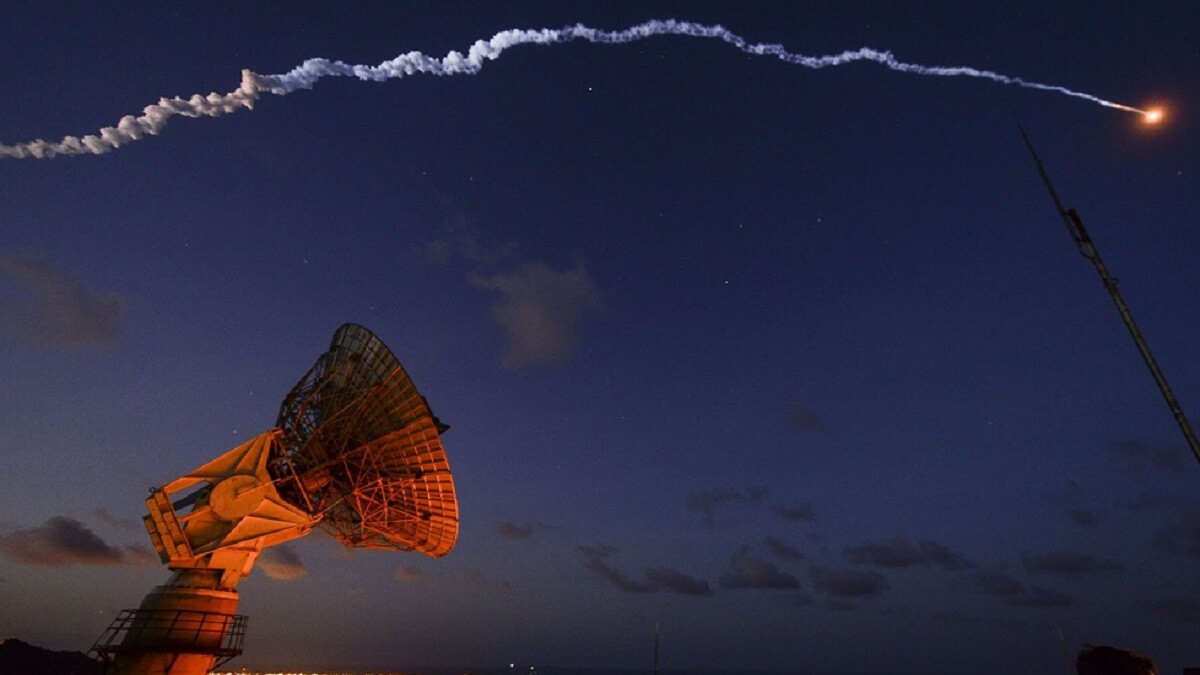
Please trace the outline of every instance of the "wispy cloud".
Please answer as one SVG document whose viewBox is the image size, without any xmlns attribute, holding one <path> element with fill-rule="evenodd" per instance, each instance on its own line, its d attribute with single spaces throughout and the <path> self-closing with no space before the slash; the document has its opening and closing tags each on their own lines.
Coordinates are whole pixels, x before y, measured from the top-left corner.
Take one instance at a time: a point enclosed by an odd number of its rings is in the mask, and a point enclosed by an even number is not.
<svg viewBox="0 0 1200 675">
<path fill-rule="evenodd" d="M 1027 572 L 1034 574 L 1051 574 L 1061 576 L 1072 577 L 1090 575 L 1107 571 L 1119 571 L 1126 567 L 1115 561 L 1100 559 L 1090 555 L 1076 553 L 1064 550 L 1041 554 L 1022 553 L 1021 560 L 1023 565 Z"/>
<path fill-rule="evenodd" d="M 267 577 L 277 580 L 289 581 L 296 580 L 306 575 L 306 566 L 296 550 L 287 544 L 264 549 L 257 562 L 257 566 Z"/>
<path fill-rule="evenodd" d="M 702 513 L 702 522 L 707 527 L 715 527 L 715 514 L 718 508 L 733 505 L 755 504 L 761 502 L 766 495 L 766 490 L 756 487 L 751 487 L 743 491 L 729 488 L 715 489 L 692 494 L 687 497 L 686 507 L 690 511 Z"/>
<path fill-rule="evenodd" d="M 517 523 L 510 521 L 502 521 L 497 524 L 496 532 L 500 537 L 511 540 L 520 540 L 529 539 L 537 530 L 548 529 L 550 526 L 540 523 L 531 522 L 523 523 Z"/>
<path fill-rule="evenodd" d="M 860 605 L 846 600 L 836 599 L 831 599 L 825 604 L 831 611 L 838 612 L 842 612 L 853 611 L 859 609 Z"/>
<path fill-rule="evenodd" d="M 789 426 L 793 429 L 800 431 L 819 433 L 825 432 L 827 429 L 826 423 L 814 413 L 810 409 L 798 402 L 791 402 L 789 405 Z"/>
<path fill-rule="evenodd" d="M 1191 512 L 1178 517 L 1154 533 L 1152 537 L 1152 545 L 1158 550 L 1178 556 L 1196 559 L 1200 559 L 1200 512 Z"/>
<path fill-rule="evenodd" d="M 115 566 L 157 563 L 158 556 L 144 546 L 115 546 L 107 543 L 78 520 L 56 515 L 41 525 L 33 528 L 14 528 L 0 534 L 0 553 L 16 561 L 32 565 L 47 566 L 92 565 Z"/>
<path fill-rule="evenodd" d="M 645 582 L 637 581 L 609 564 L 606 560 L 617 551 L 614 547 L 602 544 L 595 546 L 580 545 L 576 549 L 585 556 L 585 568 L 602 580 L 623 592 L 632 593 L 649 593 L 661 591 L 685 595 L 705 597 L 713 595 L 713 590 L 706 580 L 693 577 L 673 568 L 665 567 L 653 567 L 644 570 Z"/>
<path fill-rule="evenodd" d="M 464 584 L 475 588 L 493 590 L 491 589 L 505 590 L 513 588 L 511 582 L 501 579 L 497 579 L 491 576 L 479 569 L 470 569 L 460 572 L 456 577 Z"/>
<path fill-rule="evenodd" d="M 30 255 L 20 255 L 0 251 L 0 280 L 7 279 L 19 288 L 23 296 L 9 312 L 8 329 L 16 332 L 22 338 L 43 346 L 56 347 L 69 347 L 94 345 L 107 346 L 115 341 L 124 311 L 124 301 L 115 293 L 100 294 L 91 290 L 78 280 L 51 266 L 46 260 Z"/>
<path fill-rule="evenodd" d="M 1151 469 L 1168 473 L 1179 474 L 1193 468 L 1194 462 L 1189 452 L 1181 446 L 1170 444 L 1152 444 L 1139 440 L 1122 440 L 1111 443 L 1110 454 L 1127 471 L 1143 471 Z"/>
<path fill-rule="evenodd" d="M 1119 505 L 1122 509 L 1133 512 L 1142 512 L 1150 510 L 1161 509 L 1166 510 L 1171 507 L 1171 503 L 1159 493 L 1147 489 L 1141 491 L 1127 499 L 1122 500 Z"/>
<path fill-rule="evenodd" d="M 1068 510 L 1068 515 L 1073 523 L 1081 527 L 1090 527 L 1094 525 L 1098 522 L 1098 517 L 1093 511 L 1080 508 L 1073 508 Z"/>
<path fill-rule="evenodd" d="M 714 593 L 708 581 L 696 578 L 674 569 L 665 567 L 646 568 L 645 573 L 648 582 L 653 588 L 684 595 L 699 596 L 710 596 Z"/>
<path fill-rule="evenodd" d="M 130 518 L 119 518 L 112 515 L 106 509 L 102 507 L 95 510 L 93 514 L 100 522 L 113 527 L 133 531 L 145 531 L 141 520 Z"/>
<path fill-rule="evenodd" d="M 885 542 L 868 542 L 861 545 L 844 548 L 843 554 L 846 560 L 853 563 L 884 568 L 904 568 L 916 566 L 932 566 L 948 571 L 971 569 L 975 566 L 961 555 L 951 551 L 944 545 L 928 540 L 920 540 L 915 544 L 905 539 L 897 537 Z"/>
<path fill-rule="evenodd" d="M 766 539 L 766 545 L 769 552 L 776 557 L 789 562 L 799 562 L 804 560 L 804 555 L 797 549 L 774 537 L 768 536 Z"/>
<path fill-rule="evenodd" d="M 412 566 L 402 566 L 395 571 L 394 575 L 394 579 L 403 582 L 410 582 L 419 581 L 427 578 L 427 573 L 420 569 Z"/>
<path fill-rule="evenodd" d="M 1190 624 L 1194 626 L 1200 625 L 1200 601 L 1194 597 L 1189 597 L 1170 599 L 1161 599 L 1148 603 L 1152 612 L 1165 619 L 1175 622 Z"/>
<path fill-rule="evenodd" d="M 885 578 L 876 572 L 858 570 L 840 569 L 818 566 L 812 566 L 809 570 L 809 575 L 815 586 L 834 598 L 840 599 L 870 597 L 878 596 L 890 588 Z"/>
<path fill-rule="evenodd" d="M 576 261 L 573 267 L 560 271 L 540 261 L 519 259 L 520 246 L 512 241 L 497 244 L 484 241 L 470 226 L 460 223 L 449 228 L 437 239 L 427 242 L 423 249 L 424 256 L 431 264 L 443 264 L 456 260 L 464 261 L 471 272 L 467 278 L 474 286 L 496 292 L 500 296 L 490 310 L 491 317 L 504 333 L 507 339 L 500 363 L 508 368 L 547 366 L 565 362 L 573 356 L 584 324 L 588 317 L 603 308 L 602 297 L 597 284 L 582 262 Z"/>
<path fill-rule="evenodd" d="M 979 588 L 987 594 L 1000 599 L 1010 606 L 1025 608 L 1054 608 L 1070 606 L 1076 602 L 1073 595 L 1034 585 L 1027 585 L 1006 574 L 994 572 L 980 572 L 975 575 L 975 580 Z"/>
<path fill-rule="evenodd" d="M 1099 519 L 1097 512 L 1085 501 L 1083 489 L 1076 480 L 1067 480 L 1062 491 L 1050 497 L 1054 504 L 1063 508 L 1070 521 L 1080 527 L 1090 527 L 1096 524 Z"/>
<path fill-rule="evenodd" d="M 491 309 L 492 317 L 508 337 L 501 364 L 509 368 L 550 365 L 564 362 L 570 359 L 578 342 L 580 329 L 586 317 L 601 308 L 601 295 L 593 278 L 580 262 L 569 270 L 558 272 L 542 262 L 524 264 L 513 271 L 486 276 L 475 276 L 471 279 L 476 286 L 498 292 L 501 298 Z"/>
<path fill-rule="evenodd" d="M 810 594 L 803 592 L 797 592 L 787 595 L 789 604 L 799 607 L 806 607 L 812 605 L 816 602 L 816 598 Z"/>
<path fill-rule="evenodd" d="M 576 549 L 585 556 L 585 567 L 599 578 L 622 591 L 632 593 L 648 593 L 654 590 L 651 584 L 636 581 L 618 570 L 607 563 L 606 559 L 616 552 L 616 548 L 603 544 L 595 546 L 580 545 Z"/>
<path fill-rule="evenodd" d="M 777 506 L 773 507 L 774 514 L 779 518 L 786 521 L 797 522 L 806 522 L 814 520 L 816 516 L 815 512 L 810 504 L 805 504 L 796 506 Z"/>
<path fill-rule="evenodd" d="M 748 546 L 741 546 L 733 552 L 727 569 L 719 578 L 720 588 L 732 590 L 755 589 L 793 590 L 801 587 L 800 581 L 795 577 L 783 571 L 768 561 L 755 557 Z"/>
<path fill-rule="evenodd" d="M 924 562 L 947 571 L 957 571 L 975 568 L 975 564 L 966 559 L 963 555 L 951 551 L 945 546 L 939 543 L 928 540 L 922 540 L 917 543 L 923 558 Z"/>
<path fill-rule="evenodd" d="M 120 548 L 126 559 L 127 563 L 131 565 L 138 565 L 157 566 L 163 564 L 157 552 L 146 546 L 136 545 L 125 545 Z"/>
<path fill-rule="evenodd" d="M 449 228 L 438 238 L 426 243 L 424 250 L 427 260 L 434 264 L 445 264 L 456 258 L 461 258 L 473 264 L 483 266 L 492 265 L 514 258 L 519 252 L 519 245 L 513 241 L 496 244 L 485 243 L 474 230 L 461 225 Z"/>
</svg>

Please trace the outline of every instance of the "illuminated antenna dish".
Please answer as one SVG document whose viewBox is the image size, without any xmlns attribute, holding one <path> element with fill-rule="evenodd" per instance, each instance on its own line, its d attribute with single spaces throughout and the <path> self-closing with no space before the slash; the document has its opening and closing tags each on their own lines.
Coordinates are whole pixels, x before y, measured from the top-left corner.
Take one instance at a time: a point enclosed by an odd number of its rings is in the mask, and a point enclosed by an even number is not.
<svg viewBox="0 0 1200 675">
<path fill-rule="evenodd" d="M 361 325 L 345 324 L 336 331 L 331 346 L 283 400 L 277 425 L 163 486 L 150 489 L 144 523 L 152 544 L 173 575 L 145 596 L 139 608 L 123 611 L 91 648 L 111 675 L 207 675 L 213 667 L 241 654 L 247 617 L 235 614 L 240 599 L 236 587 L 265 550 L 308 535 L 314 527 L 324 529 L 348 546 L 421 552 L 434 557 L 445 556 L 454 546 L 459 528 L 454 486 L 440 436 L 447 428 L 433 414 L 391 351 Z"/>
<path fill-rule="evenodd" d="M 328 349 L 283 399 L 276 426 L 283 431 L 283 443 L 268 467 L 283 499 L 319 519 L 317 524 L 347 546 L 414 551 L 439 558 L 452 550 L 458 533 L 458 508 L 450 467 L 439 435 L 449 428 L 438 420 L 392 352 L 370 330 L 350 323 L 338 328 Z"/>
</svg>

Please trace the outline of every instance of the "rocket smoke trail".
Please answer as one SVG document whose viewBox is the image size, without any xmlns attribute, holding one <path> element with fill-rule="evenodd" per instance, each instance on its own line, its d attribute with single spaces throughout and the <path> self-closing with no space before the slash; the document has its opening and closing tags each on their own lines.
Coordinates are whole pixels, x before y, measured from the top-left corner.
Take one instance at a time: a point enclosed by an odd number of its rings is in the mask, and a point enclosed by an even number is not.
<svg viewBox="0 0 1200 675">
<path fill-rule="evenodd" d="M 659 35 L 679 35 L 720 40 L 748 54 L 774 57 L 791 64 L 817 69 L 860 61 L 873 62 L 899 72 L 929 76 L 966 76 L 1081 98 L 1103 106 L 1144 115 L 1146 111 L 1059 86 L 1039 83 L 990 71 L 960 66 L 927 66 L 899 61 L 889 52 L 866 48 L 821 57 L 792 53 L 779 44 L 752 44 L 720 25 L 706 25 L 670 19 L 649 21 L 620 31 L 606 31 L 575 24 L 561 29 L 507 30 L 473 44 L 465 55 L 455 50 L 438 59 L 413 50 L 375 66 L 353 65 L 321 58 L 307 60 L 286 74 L 262 75 L 243 69 L 241 85 L 230 93 L 164 98 L 144 108 L 141 115 L 125 115 L 114 127 L 103 127 L 96 135 L 68 136 L 57 142 L 38 140 L 10 145 L 0 144 L 0 158 L 52 158 L 60 155 L 103 154 L 153 134 L 157 135 L 173 116 L 197 117 L 226 115 L 242 108 L 251 109 L 263 93 L 283 95 L 311 87 L 320 79 L 331 76 L 354 77 L 366 81 L 383 81 L 417 74 L 452 75 L 477 73 L 487 61 L 497 59 L 506 49 L 523 44 L 551 45 L 579 40 L 602 44 L 623 44 Z"/>
</svg>

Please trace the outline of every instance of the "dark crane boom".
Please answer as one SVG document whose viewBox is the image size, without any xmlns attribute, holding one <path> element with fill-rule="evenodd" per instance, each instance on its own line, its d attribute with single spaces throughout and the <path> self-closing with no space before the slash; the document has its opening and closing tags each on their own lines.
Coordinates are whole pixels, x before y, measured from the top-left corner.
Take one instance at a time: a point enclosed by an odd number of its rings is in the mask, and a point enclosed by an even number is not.
<svg viewBox="0 0 1200 675">
<path fill-rule="evenodd" d="M 1078 213 L 1073 209 L 1065 208 L 1053 186 L 1042 163 L 1025 131 L 1018 122 L 1017 126 L 1062 219 L 1081 254 L 1093 264 L 1157 385 L 1196 459 L 1200 463 L 1200 444 L 1184 412 L 1151 352 L 1128 307 L 1119 292 L 1117 282 L 1111 275 L 1095 247 Z"/>
</svg>

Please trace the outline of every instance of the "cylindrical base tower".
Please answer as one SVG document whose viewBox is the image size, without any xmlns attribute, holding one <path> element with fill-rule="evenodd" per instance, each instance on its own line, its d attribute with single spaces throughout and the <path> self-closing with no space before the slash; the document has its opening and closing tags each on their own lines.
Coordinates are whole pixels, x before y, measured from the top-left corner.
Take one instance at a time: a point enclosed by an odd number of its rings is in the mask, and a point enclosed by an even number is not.
<svg viewBox="0 0 1200 675">
<path fill-rule="evenodd" d="M 238 592 L 218 586 L 219 572 L 214 570 L 177 570 L 166 585 L 159 586 L 146 595 L 138 609 L 123 611 L 92 649 L 108 663 L 108 675 L 206 675 L 218 662 L 222 663 L 240 654 L 245 626 L 245 616 L 236 615 Z"/>
</svg>

